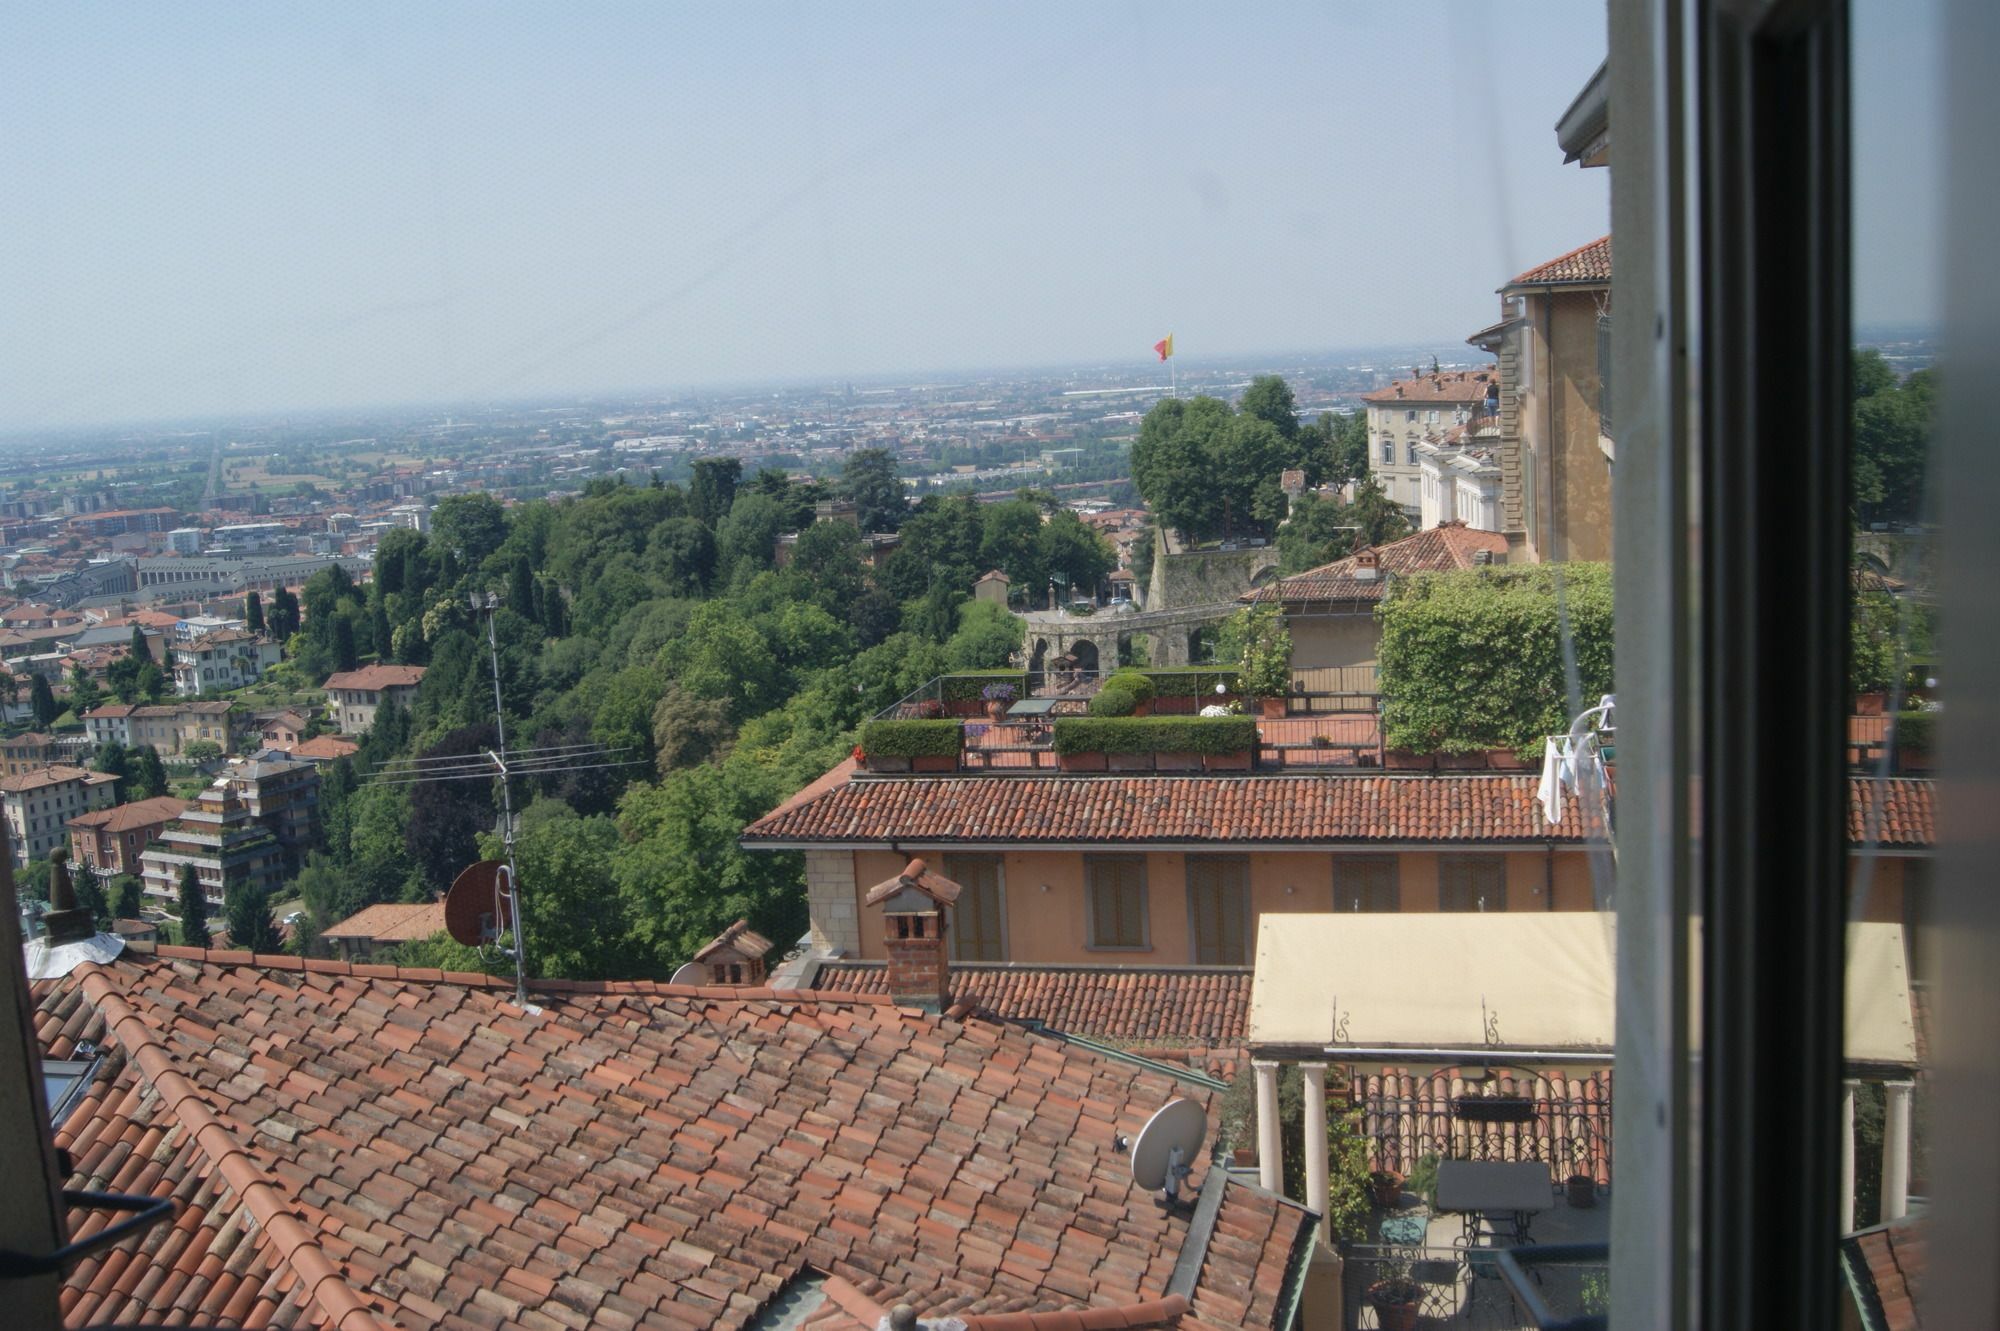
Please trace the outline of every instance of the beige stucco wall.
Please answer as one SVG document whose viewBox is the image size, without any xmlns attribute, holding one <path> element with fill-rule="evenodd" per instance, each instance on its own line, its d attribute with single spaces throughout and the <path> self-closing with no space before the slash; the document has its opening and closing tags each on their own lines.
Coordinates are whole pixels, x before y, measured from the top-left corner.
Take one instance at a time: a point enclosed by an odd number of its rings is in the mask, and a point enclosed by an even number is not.
<svg viewBox="0 0 2000 1331">
<path fill-rule="evenodd" d="M 1611 559 L 1611 464 L 1599 444 L 1597 317 L 1603 290 L 1526 293 L 1517 347 L 1520 380 L 1518 426 L 1527 458 L 1518 460 L 1517 476 L 1534 493 L 1510 504 L 1509 516 L 1518 508 L 1529 523 L 1527 538 L 1536 559 L 1605 561 Z"/>
<path fill-rule="evenodd" d="M 1380 637 L 1380 623 L 1370 612 L 1354 614 L 1313 614 L 1288 617 L 1287 625 L 1292 641 L 1291 665 L 1293 671 L 1375 664 Z"/>
<path fill-rule="evenodd" d="M 1142 950 L 1088 948 L 1088 929 L 1083 851 L 1010 851 L 1001 853 L 1007 960 L 1042 964 L 1193 965 L 1193 949 L 1186 894 L 1186 856 L 1180 852 L 1145 852 L 1150 946 Z M 851 883 L 841 899 L 841 875 L 827 866 L 826 858 L 840 852 L 810 852 L 807 862 L 814 935 L 831 939 L 844 933 L 844 915 L 835 905 L 851 903 L 858 930 L 858 956 L 884 959 L 882 913 L 861 903 L 869 887 L 900 873 L 910 855 L 883 850 L 851 851 Z M 1267 913 L 1324 913 L 1334 907 L 1333 850 L 1250 852 L 1251 921 L 1246 937 L 1254 939 L 1258 918 Z M 1588 856 L 1578 849 L 1506 851 L 1508 911 L 1549 910 L 1551 873 L 1556 910 L 1589 910 L 1593 905 Z M 1438 852 L 1378 852 L 1398 859 L 1402 910 L 1411 914 L 1439 909 Z M 917 852 L 941 872 L 946 867 L 943 853 Z"/>
</svg>

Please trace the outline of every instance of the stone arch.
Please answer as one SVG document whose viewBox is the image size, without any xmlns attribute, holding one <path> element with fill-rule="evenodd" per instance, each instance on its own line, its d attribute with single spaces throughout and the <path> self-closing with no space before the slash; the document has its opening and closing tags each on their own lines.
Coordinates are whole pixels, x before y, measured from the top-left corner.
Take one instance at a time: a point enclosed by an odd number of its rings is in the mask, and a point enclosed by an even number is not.
<svg viewBox="0 0 2000 1331">
<path fill-rule="evenodd" d="M 1045 638 L 1036 638 L 1028 666 L 1029 673 L 1038 676 L 1044 672 L 1049 643 Z"/>
<path fill-rule="evenodd" d="M 1086 638 L 1079 638 L 1072 643 L 1069 649 L 1070 653 L 1076 657 L 1079 670 L 1086 673 L 1093 673 L 1100 669 L 1101 658 L 1098 646 L 1093 640 Z"/>
</svg>

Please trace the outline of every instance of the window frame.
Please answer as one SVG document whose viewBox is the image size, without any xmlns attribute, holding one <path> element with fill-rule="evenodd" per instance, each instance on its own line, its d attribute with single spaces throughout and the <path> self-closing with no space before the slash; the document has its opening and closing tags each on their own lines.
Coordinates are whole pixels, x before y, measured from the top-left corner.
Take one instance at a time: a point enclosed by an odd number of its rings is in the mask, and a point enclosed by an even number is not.
<svg viewBox="0 0 2000 1331">
<path fill-rule="evenodd" d="M 1086 913 L 1086 950 L 1108 952 L 1148 952 L 1152 950 L 1147 856 L 1143 854 L 1094 854 L 1084 856 L 1084 889 Z M 1136 867 L 1140 942 L 1135 944 L 1119 942 L 1110 943 L 1100 942 L 1097 870 L 1108 865 L 1130 865 Z"/>
<path fill-rule="evenodd" d="M 993 867 L 994 916 L 997 933 L 997 954 L 990 957 L 971 957 L 959 955 L 958 948 L 965 935 L 964 927 L 965 911 L 963 894 L 953 912 L 953 926 L 950 931 L 949 961 L 973 964 L 1007 961 L 1009 957 L 1005 856 L 999 853 L 947 852 L 943 860 L 944 875 L 966 889 L 969 885 L 963 871 L 967 861 L 990 862 Z"/>
<path fill-rule="evenodd" d="M 1332 892 L 1332 908 L 1335 913 L 1358 914 L 1402 914 L 1401 855 L 1396 853 L 1357 853 L 1339 853 L 1331 856 Z M 1388 888 L 1394 903 L 1386 909 L 1350 907 L 1343 904 L 1343 865 L 1350 866 L 1366 865 L 1371 872 L 1385 866 L 1388 870 Z"/>
<path fill-rule="evenodd" d="M 1252 886 L 1252 863 L 1249 854 L 1189 854 L 1184 856 L 1184 879 L 1188 926 L 1190 964 L 1205 966 L 1247 966 L 1252 963 L 1255 947 L 1253 924 L 1255 917 Z M 1195 871 L 1198 865 L 1220 866 L 1225 864 L 1240 867 L 1241 877 L 1237 907 L 1238 960 L 1203 960 L 1196 897 Z M 1228 885 L 1218 883 L 1218 890 Z"/>
<path fill-rule="evenodd" d="M 1440 913 L 1504 913 L 1507 909 L 1507 857 L 1504 852 L 1441 852 L 1437 859 L 1437 908 Z M 1447 904 L 1448 869 L 1461 869 L 1468 875 L 1467 890 L 1472 891 L 1470 875 L 1475 868 L 1491 868 L 1498 874 L 1497 907 L 1481 905 L 1476 892 L 1470 904 L 1460 906 Z"/>
</svg>

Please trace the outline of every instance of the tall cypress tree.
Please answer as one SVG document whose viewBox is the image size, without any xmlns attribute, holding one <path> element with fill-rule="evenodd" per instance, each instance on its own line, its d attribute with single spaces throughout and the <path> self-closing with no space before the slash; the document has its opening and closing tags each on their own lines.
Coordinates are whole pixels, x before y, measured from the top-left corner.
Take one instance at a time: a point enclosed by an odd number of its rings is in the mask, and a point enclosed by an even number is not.
<svg viewBox="0 0 2000 1331">
<path fill-rule="evenodd" d="M 259 592 L 253 589 L 247 595 L 245 608 L 246 626 L 249 632 L 257 634 L 266 632 L 266 623 L 262 601 Z"/>
<path fill-rule="evenodd" d="M 525 554 L 515 560 L 511 568 L 507 598 L 508 606 L 522 616 L 539 622 L 535 593 L 535 581 L 531 562 Z"/>
<path fill-rule="evenodd" d="M 129 649 L 131 655 L 139 661 L 150 661 L 154 659 L 143 628 L 135 623 L 132 628 Z"/>
<path fill-rule="evenodd" d="M 182 945 L 206 948 L 212 941 L 208 924 L 208 904 L 194 865 L 190 863 L 183 866 L 179 886 L 178 903 L 181 920 Z"/>
<path fill-rule="evenodd" d="M 225 889 L 225 912 L 231 948 L 256 952 L 269 953 L 277 951 L 280 943 L 279 934 L 271 913 L 269 893 L 246 882 L 228 884 Z"/>
<path fill-rule="evenodd" d="M 31 709 L 37 725 L 46 726 L 61 714 L 51 688 L 45 676 L 38 673 L 33 676 L 30 693 Z"/>
</svg>

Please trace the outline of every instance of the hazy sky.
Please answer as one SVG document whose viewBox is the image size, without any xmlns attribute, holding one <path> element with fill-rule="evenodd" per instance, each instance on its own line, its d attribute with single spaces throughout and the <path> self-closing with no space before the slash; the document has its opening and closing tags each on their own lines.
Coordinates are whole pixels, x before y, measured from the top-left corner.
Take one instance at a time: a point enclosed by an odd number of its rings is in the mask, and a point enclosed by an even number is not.
<svg viewBox="0 0 2000 1331">
<path fill-rule="evenodd" d="M 0 429 L 192 414 L 694 386 L 717 381 L 1144 358 L 1170 329 L 1184 358 L 1460 338 L 1496 315 L 1496 285 L 1608 229 L 1608 173 L 1563 166 L 1551 126 L 1604 55 L 1603 0 L 1474 3 L 866 5 L 326 5 L 14 6 L 0 50 Z"/>
</svg>

